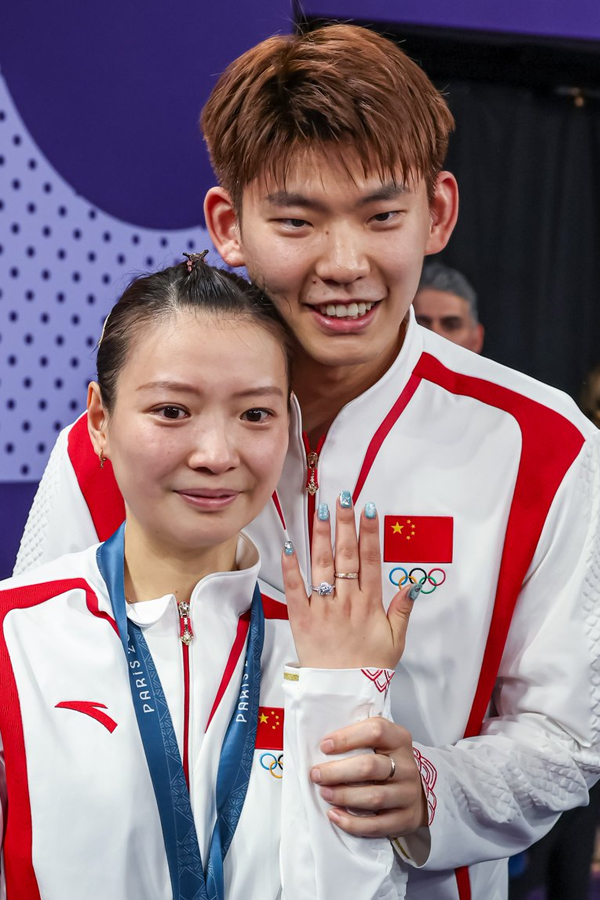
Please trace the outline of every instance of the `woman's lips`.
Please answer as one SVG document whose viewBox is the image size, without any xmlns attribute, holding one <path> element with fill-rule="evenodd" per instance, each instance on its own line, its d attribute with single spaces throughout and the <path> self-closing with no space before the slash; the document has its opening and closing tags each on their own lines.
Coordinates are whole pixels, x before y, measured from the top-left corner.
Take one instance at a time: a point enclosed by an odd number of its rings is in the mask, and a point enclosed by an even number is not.
<svg viewBox="0 0 600 900">
<path fill-rule="evenodd" d="M 226 508 L 233 503 L 235 499 L 239 496 L 239 492 L 235 491 L 216 489 L 191 489 L 187 490 L 177 490 L 176 492 L 186 503 L 195 508 L 211 511 L 217 511 Z"/>
</svg>

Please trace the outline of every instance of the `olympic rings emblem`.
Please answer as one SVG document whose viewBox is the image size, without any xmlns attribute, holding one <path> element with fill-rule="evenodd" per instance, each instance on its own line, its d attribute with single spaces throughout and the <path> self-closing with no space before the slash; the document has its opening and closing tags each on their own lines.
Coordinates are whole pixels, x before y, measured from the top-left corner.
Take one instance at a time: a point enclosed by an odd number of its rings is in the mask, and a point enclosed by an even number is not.
<svg viewBox="0 0 600 900">
<path fill-rule="evenodd" d="M 263 753 L 260 758 L 260 764 L 265 770 L 269 771 L 274 778 L 278 779 L 282 779 L 282 774 L 278 774 L 276 770 L 280 770 L 283 774 L 283 753 L 276 757 L 273 753 Z"/>
<path fill-rule="evenodd" d="M 431 594 L 446 581 L 446 571 L 440 568 L 434 568 L 427 572 L 423 569 L 419 567 L 412 568 L 409 573 L 404 567 L 394 567 L 389 574 L 389 579 L 394 586 L 399 587 L 403 587 L 409 580 L 412 584 L 419 583 L 422 585 L 421 594 Z M 394 578 L 395 573 L 402 573 L 402 575 Z"/>
</svg>

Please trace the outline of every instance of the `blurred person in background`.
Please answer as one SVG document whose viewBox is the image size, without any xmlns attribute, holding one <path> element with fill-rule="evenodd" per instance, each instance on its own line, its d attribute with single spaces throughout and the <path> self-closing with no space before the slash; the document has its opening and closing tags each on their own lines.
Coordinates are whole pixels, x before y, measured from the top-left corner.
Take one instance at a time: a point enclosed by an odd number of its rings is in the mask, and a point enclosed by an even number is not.
<svg viewBox="0 0 600 900">
<path fill-rule="evenodd" d="M 481 353 L 484 337 L 484 328 L 478 318 L 477 294 L 464 275 L 437 260 L 427 260 L 424 265 L 420 282 L 413 304 L 417 321 L 420 325 L 453 342 L 477 353 Z"/>
<path fill-rule="evenodd" d="M 582 387 L 579 403 L 580 407 L 587 417 L 598 427 L 600 427 L 600 363 L 598 363 L 588 373 Z"/>
</svg>

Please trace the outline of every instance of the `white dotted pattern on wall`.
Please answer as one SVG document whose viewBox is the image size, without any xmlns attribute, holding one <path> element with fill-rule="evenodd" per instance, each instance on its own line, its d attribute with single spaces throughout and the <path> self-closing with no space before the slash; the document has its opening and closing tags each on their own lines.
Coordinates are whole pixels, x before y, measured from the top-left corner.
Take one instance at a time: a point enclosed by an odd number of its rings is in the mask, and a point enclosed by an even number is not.
<svg viewBox="0 0 600 900">
<path fill-rule="evenodd" d="M 87 384 L 95 373 L 95 349 L 105 315 L 133 276 L 178 262 L 183 251 L 212 248 L 207 261 L 218 265 L 220 261 L 203 227 L 162 232 L 141 228 L 111 217 L 76 194 L 45 158 L 31 138 L 12 101 L 4 80 L 0 77 L 0 481 L 34 481 L 40 478 L 58 432 L 85 408 Z"/>
</svg>

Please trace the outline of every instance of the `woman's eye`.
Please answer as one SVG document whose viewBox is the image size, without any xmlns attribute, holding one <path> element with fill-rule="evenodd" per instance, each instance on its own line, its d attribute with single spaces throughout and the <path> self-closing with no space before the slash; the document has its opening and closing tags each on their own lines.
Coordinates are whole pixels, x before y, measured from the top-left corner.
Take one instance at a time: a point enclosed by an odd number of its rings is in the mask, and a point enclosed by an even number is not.
<svg viewBox="0 0 600 900">
<path fill-rule="evenodd" d="M 261 423 L 266 421 L 270 417 L 271 413 L 267 410 L 260 408 L 256 408 L 245 411 L 242 415 L 242 419 L 254 423 Z"/>
<path fill-rule="evenodd" d="M 170 419 L 174 420 L 182 418 L 186 415 L 185 411 L 179 407 L 173 406 L 164 406 L 155 410 L 164 418 Z"/>
</svg>

